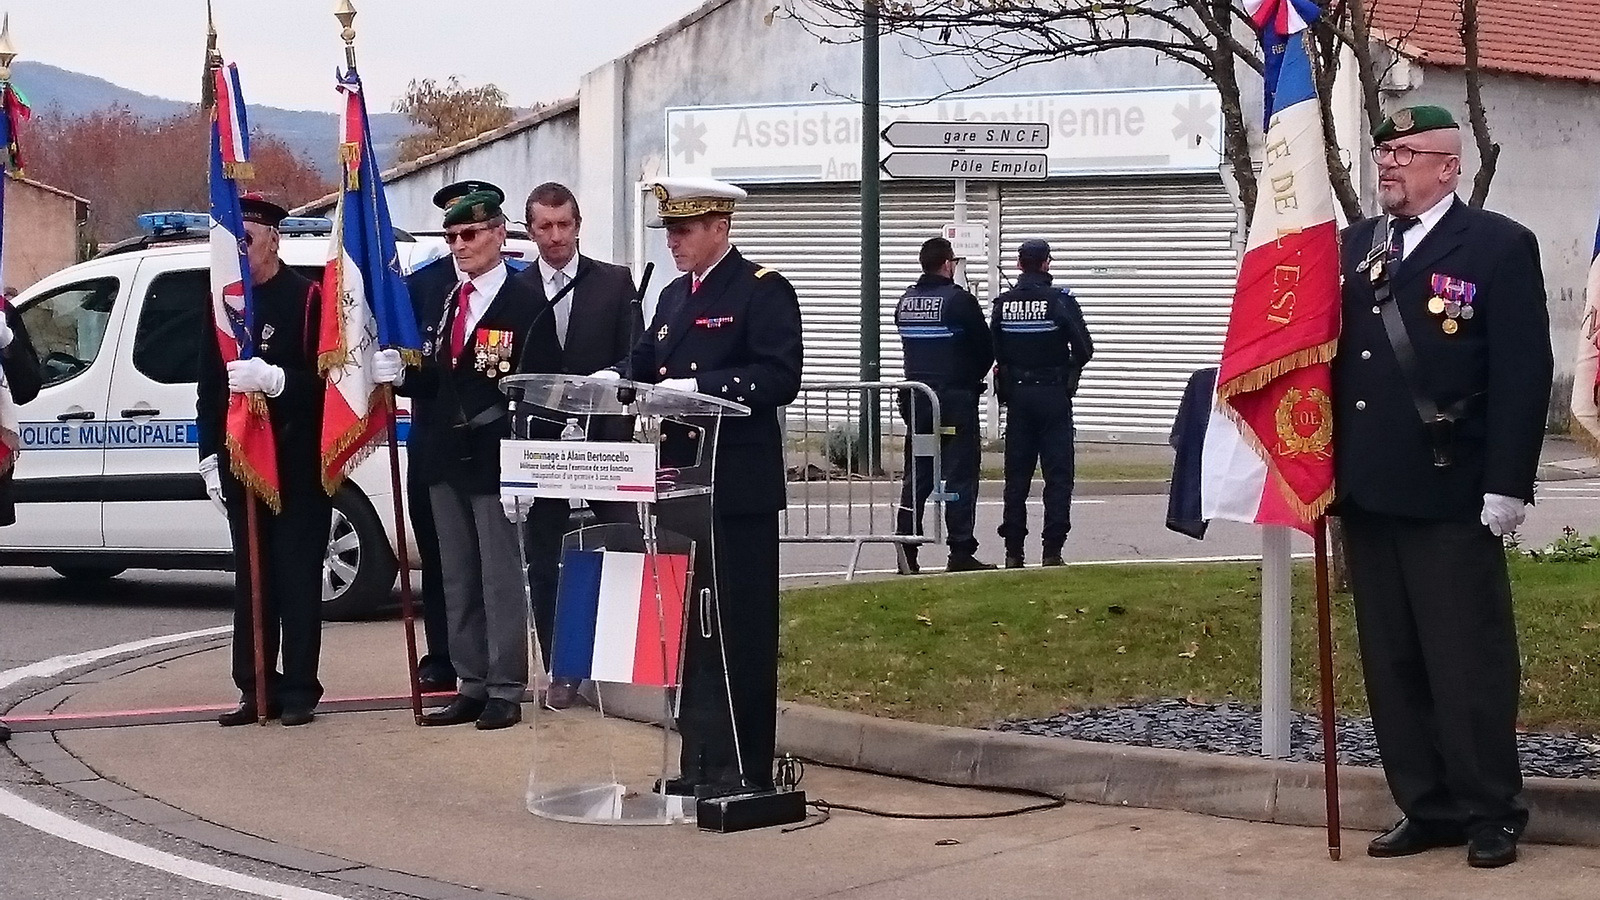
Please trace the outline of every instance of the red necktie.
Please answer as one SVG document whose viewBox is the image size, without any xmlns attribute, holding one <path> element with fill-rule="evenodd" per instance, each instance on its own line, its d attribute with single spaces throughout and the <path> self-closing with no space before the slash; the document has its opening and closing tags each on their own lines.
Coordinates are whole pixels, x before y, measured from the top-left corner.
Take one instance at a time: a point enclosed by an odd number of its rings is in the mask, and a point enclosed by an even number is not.
<svg viewBox="0 0 1600 900">
<path fill-rule="evenodd" d="M 701 276 L 697 275 L 692 276 L 691 293 L 697 293 L 701 286 L 702 280 Z"/>
<path fill-rule="evenodd" d="M 451 337 L 451 364 L 459 359 L 464 349 L 467 329 L 467 322 L 470 312 L 470 299 L 473 288 L 472 281 L 466 281 L 458 292 L 457 307 L 452 326 Z"/>
</svg>

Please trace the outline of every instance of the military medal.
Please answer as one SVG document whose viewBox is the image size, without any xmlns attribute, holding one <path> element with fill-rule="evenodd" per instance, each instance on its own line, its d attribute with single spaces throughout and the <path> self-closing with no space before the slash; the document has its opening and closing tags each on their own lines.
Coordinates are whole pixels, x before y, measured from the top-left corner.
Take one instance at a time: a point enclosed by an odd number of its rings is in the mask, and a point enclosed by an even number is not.
<svg viewBox="0 0 1600 900">
<path fill-rule="evenodd" d="M 1459 327 L 1457 320 L 1448 318 L 1442 321 L 1441 326 L 1444 333 L 1448 335 L 1456 333 Z"/>
<path fill-rule="evenodd" d="M 513 335 L 511 331 L 492 329 L 479 329 L 476 335 L 475 346 L 476 367 L 486 375 L 493 378 L 504 372 L 509 371 L 513 348 Z"/>
<path fill-rule="evenodd" d="M 1474 315 L 1474 307 L 1469 304 L 1461 307 L 1460 314 L 1460 318 L 1465 319 L 1471 319 Z"/>
<path fill-rule="evenodd" d="M 505 373 L 510 371 L 511 365 L 509 361 L 501 361 L 498 367 L 500 372 Z"/>
<path fill-rule="evenodd" d="M 1462 307 L 1460 303 L 1456 301 L 1449 301 L 1444 304 L 1444 311 L 1447 316 L 1453 319 L 1459 317 Z"/>
<path fill-rule="evenodd" d="M 1427 306 L 1428 311 L 1432 314 L 1437 315 L 1444 313 L 1446 311 L 1447 305 L 1443 297 L 1436 295 L 1429 299 Z"/>
</svg>

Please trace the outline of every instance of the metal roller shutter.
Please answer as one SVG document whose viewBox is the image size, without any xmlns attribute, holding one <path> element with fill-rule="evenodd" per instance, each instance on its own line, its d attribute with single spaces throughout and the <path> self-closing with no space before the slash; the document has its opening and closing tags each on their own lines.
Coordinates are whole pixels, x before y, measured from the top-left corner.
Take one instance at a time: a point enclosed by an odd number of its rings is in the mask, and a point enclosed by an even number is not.
<svg viewBox="0 0 1600 900">
<path fill-rule="evenodd" d="M 1189 373 L 1218 361 L 1229 314 L 1237 268 L 1237 213 L 1233 200 L 1216 177 L 1076 179 L 1030 187 L 1007 185 L 1002 188 L 1002 250 L 1006 273 L 1013 271 L 1017 245 L 1025 238 L 1040 237 L 1052 244 L 1055 282 L 1071 288 L 1080 301 L 1097 349 L 1094 360 L 1085 372 L 1073 412 L 1082 438 L 1158 442 L 1166 440 Z"/>
</svg>

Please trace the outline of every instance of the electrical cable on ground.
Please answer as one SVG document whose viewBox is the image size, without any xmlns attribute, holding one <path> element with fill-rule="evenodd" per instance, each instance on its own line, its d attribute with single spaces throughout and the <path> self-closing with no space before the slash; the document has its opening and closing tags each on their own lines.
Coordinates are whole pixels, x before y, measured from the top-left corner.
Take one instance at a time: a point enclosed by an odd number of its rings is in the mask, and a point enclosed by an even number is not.
<svg viewBox="0 0 1600 900">
<path fill-rule="evenodd" d="M 1008 809 L 975 813 L 921 813 L 889 811 L 851 804 L 835 803 L 822 799 L 811 800 L 806 804 L 818 811 L 818 817 L 805 823 L 782 829 L 782 834 L 817 826 L 830 820 L 833 810 L 845 810 L 876 817 L 912 820 L 943 821 L 996 819 L 1061 808 L 1066 805 L 1067 800 L 1043 792 L 1026 789 L 999 789 L 982 787 L 954 786 L 974 790 L 981 790 L 1044 798 L 1042 802 Z M 775 782 L 779 790 L 792 790 L 798 787 L 804 777 L 806 767 L 801 759 L 787 754 L 778 760 Z M 953 786 L 910 776 L 896 776 L 921 783 L 947 787 Z"/>
</svg>

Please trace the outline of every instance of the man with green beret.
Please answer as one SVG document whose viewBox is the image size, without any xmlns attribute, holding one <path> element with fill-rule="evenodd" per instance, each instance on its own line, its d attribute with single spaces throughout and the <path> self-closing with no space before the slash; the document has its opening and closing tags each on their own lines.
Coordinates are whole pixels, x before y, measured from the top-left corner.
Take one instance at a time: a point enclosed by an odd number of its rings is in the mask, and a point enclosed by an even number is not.
<svg viewBox="0 0 1600 900">
<path fill-rule="evenodd" d="M 422 271 L 446 273 L 448 277 L 414 275 L 408 285 L 424 336 L 421 368 L 407 371 L 398 350 L 381 350 L 374 358 L 374 377 L 414 400 L 408 464 L 427 486 L 427 503 L 437 533 L 448 631 L 449 657 L 459 681 L 458 693 L 444 709 L 423 715 L 423 725 L 475 724 L 479 730 L 506 728 L 521 720 L 520 702 L 528 679 L 528 626 L 524 576 L 518 560 L 517 529 L 503 514 L 499 498 L 499 444 L 511 434 L 511 421 L 498 379 L 514 371 L 560 372 L 560 349 L 547 303 L 509 274 L 500 254 L 506 239 L 506 219 L 500 205 L 505 194 L 491 184 L 473 181 L 449 200 L 442 220 L 454 267 L 431 266 Z"/>
<path fill-rule="evenodd" d="M 1438 106 L 1418 106 L 1395 111 L 1372 132 L 1382 215 L 1355 222 L 1342 237 L 1342 330 L 1334 366 L 1337 511 L 1342 519 L 1365 678 L 1379 748 L 1392 795 L 1405 818 L 1369 844 L 1369 856 L 1394 857 L 1465 843 L 1474 868 L 1511 864 L 1527 819 L 1515 735 L 1520 677 L 1518 649 L 1502 537 L 1520 525 L 1533 492 L 1553 373 L 1546 299 L 1536 237 L 1506 216 L 1471 207 L 1454 196 L 1461 173 L 1462 134 L 1453 116 Z"/>
</svg>

